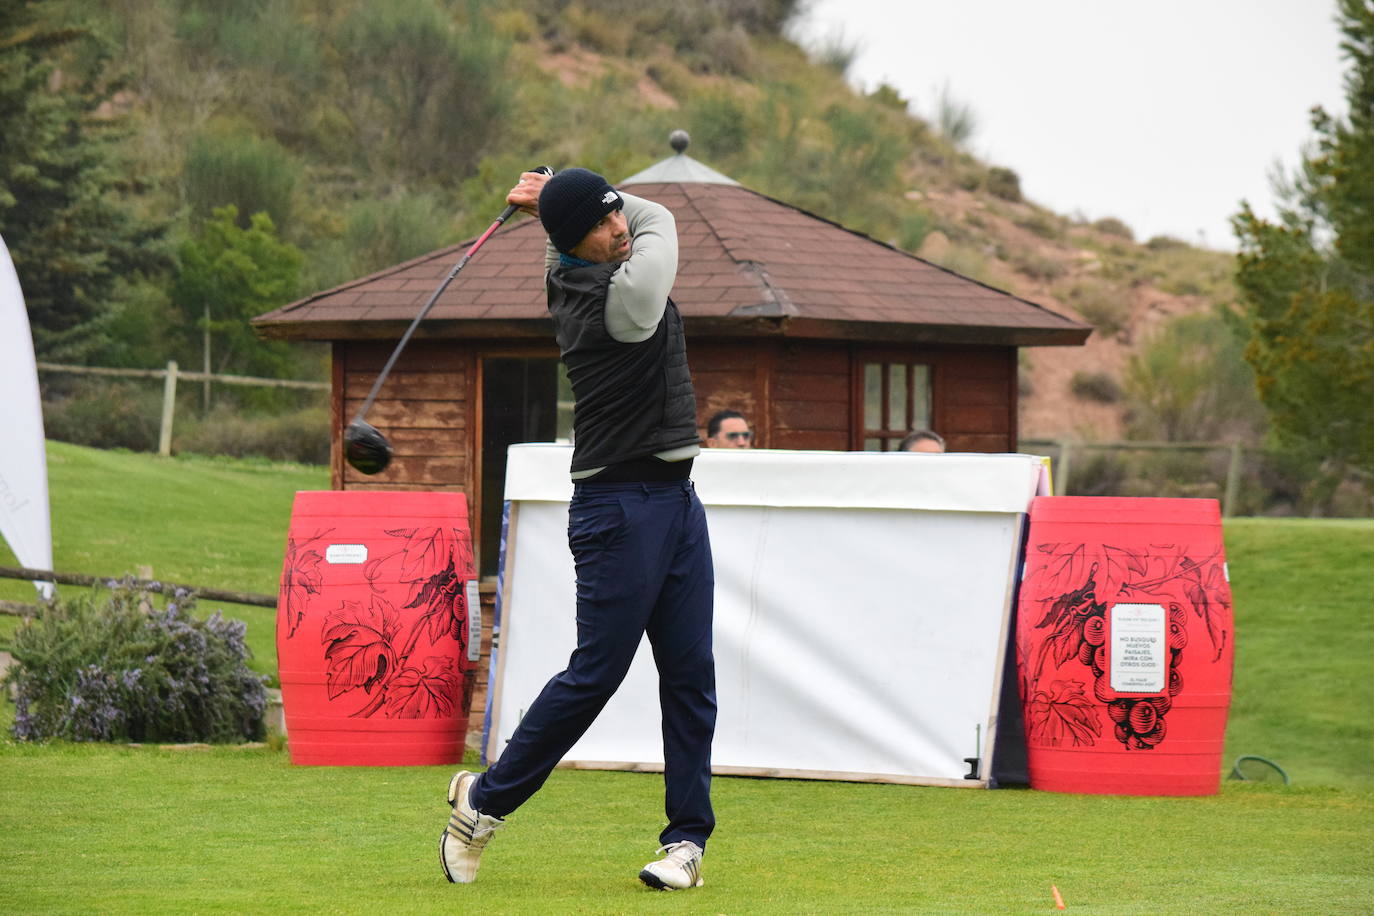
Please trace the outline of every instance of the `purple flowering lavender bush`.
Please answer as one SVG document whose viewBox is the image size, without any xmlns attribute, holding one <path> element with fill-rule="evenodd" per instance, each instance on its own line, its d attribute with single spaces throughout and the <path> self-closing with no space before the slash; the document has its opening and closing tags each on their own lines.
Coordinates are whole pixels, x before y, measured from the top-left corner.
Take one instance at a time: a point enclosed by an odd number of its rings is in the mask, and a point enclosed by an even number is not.
<svg viewBox="0 0 1374 916">
<path fill-rule="evenodd" d="M 10 650 L 16 662 L 5 678 L 16 707 L 12 736 L 21 740 L 229 742 L 263 739 L 266 695 L 262 677 L 249 670 L 244 622 L 223 618 L 218 611 L 203 620 L 193 616 L 194 596 L 180 589 L 165 599 L 124 582 L 68 600 L 58 599 L 15 631 Z"/>
</svg>

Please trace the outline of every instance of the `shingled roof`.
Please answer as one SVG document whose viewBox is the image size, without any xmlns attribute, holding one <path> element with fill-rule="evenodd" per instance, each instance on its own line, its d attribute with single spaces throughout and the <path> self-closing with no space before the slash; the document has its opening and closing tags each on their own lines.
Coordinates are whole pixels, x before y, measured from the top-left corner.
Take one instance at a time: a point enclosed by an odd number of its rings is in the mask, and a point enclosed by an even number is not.
<svg viewBox="0 0 1374 916">
<path fill-rule="evenodd" d="M 879 341 L 894 340 L 1022 346 L 1083 344 L 1092 329 L 1036 304 L 962 276 L 805 211 L 743 187 L 680 152 L 619 185 L 628 192 L 660 202 L 676 215 L 680 246 L 679 273 L 672 294 L 691 334 L 695 331 L 739 336 L 778 335 Z M 432 337 L 548 336 L 548 324 L 542 271 L 545 236 L 536 220 L 518 217 L 491 238 L 436 303 L 420 333 Z M 471 243 L 471 239 L 306 298 L 253 319 L 266 336 L 296 339 L 396 339 Z"/>
</svg>

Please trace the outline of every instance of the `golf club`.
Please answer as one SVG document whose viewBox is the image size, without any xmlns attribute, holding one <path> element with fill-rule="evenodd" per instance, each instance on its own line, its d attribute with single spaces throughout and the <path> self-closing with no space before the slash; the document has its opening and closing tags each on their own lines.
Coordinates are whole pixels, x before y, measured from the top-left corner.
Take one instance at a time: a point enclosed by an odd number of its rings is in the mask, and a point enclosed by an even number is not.
<svg viewBox="0 0 1374 916">
<path fill-rule="evenodd" d="M 391 445 L 383 434 L 364 419 L 401 352 L 418 326 L 450 283 L 487 240 L 518 208 L 509 204 L 480 237 L 473 243 L 433 293 L 407 329 L 374 382 L 366 398 L 344 433 L 344 451 L 347 462 L 363 474 L 374 475 L 384 470 L 389 464 L 393 455 Z M 529 171 L 550 175 L 554 173 L 549 166 L 539 166 Z"/>
</svg>

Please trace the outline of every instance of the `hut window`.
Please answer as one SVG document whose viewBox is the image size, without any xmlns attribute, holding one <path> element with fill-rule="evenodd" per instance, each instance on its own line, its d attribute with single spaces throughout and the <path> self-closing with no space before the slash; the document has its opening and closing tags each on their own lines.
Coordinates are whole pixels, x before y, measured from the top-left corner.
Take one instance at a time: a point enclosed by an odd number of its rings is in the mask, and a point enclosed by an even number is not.
<svg viewBox="0 0 1374 916">
<path fill-rule="evenodd" d="M 910 430 L 929 427 L 931 412 L 930 370 L 928 364 L 900 361 L 865 361 L 864 366 L 864 395 L 863 414 L 865 450 L 885 451 L 894 449 Z"/>
<path fill-rule="evenodd" d="M 481 443 L 482 453 L 480 575 L 494 575 L 499 561 L 499 543 L 508 445 L 527 442 L 568 442 L 572 426 L 572 395 L 562 363 L 556 358 L 492 357 L 483 360 Z"/>
</svg>

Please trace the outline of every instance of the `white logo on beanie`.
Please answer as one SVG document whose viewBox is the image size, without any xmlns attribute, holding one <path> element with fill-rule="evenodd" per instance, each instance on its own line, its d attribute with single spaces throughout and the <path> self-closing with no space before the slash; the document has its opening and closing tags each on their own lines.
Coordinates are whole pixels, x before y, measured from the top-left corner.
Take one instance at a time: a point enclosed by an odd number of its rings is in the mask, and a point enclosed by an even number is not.
<svg viewBox="0 0 1374 916">
<path fill-rule="evenodd" d="M 602 204 L 609 204 L 618 200 L 618 194 L 613 190 L 607 192 L 602 198 Z"/>
</svg>

